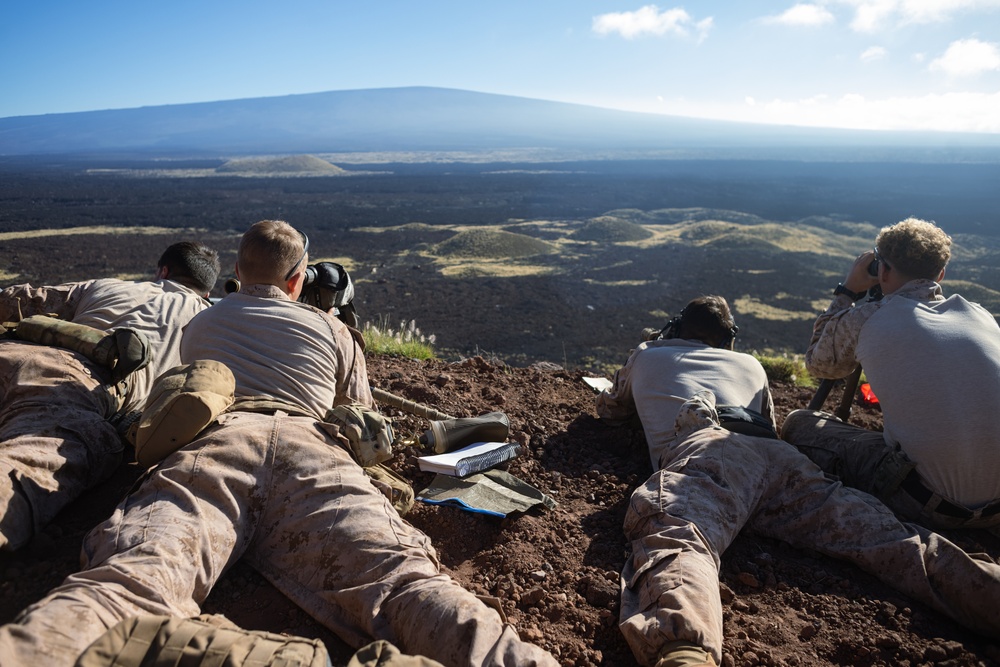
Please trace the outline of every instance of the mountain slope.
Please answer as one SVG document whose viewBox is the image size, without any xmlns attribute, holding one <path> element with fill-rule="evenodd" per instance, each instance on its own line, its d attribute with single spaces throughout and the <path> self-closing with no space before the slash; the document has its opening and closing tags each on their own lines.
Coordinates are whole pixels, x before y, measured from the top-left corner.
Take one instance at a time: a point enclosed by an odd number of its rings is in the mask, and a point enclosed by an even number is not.
<svg viewBox="0 0 1000 667">
<path fill-rule="evenodd" d="M 157 154 L 236 154 L 347 151 L 428 150 L 491 150 L 517 148 L 644 151 L 781 149 L 826 147 L 849 160 L 857 156 L 843 147 L 881 147 L 871 156 L 883 156 L 885 147 L 908 148 L 907 156 L 917 156 L 930 148 L 995 153 L 1000 147 L 1000 135 L 976 135 L 872 132 L 757 125 L 618 111 L 581 105 L 442 88 L 412 87 L 404 88 L 339 91 L 275 97 L 9 118 L 0 119 L 0 155 L 106 152 Z"/>
</svg>

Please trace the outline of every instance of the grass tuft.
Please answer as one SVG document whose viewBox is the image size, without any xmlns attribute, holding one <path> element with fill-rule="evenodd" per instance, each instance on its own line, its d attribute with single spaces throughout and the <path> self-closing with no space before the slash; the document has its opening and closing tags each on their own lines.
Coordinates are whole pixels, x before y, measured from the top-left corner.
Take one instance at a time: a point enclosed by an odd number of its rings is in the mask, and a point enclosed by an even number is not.
<svg viewBox="0 0 1000 667">
<path fill-rule="evenodd" d="M 427 360 L 436 358 L 433 347 L 436 339 L 434 335 L 424 336 L 416 326 L 415 320 L 400 322 L 398 326 L 394 328 L 390 325 L 388 318 L 380 318 L 378 322 L 365 322 L 362 329 L 366 344 L 366 350 L 371 352 L 399 356 L 421 360 Z"/>
<path fill-rule="evenodd" d="M 752 354 L 763 366 L 769 381 L 789 383 L 804 387 L 815 387 L 816 383 L 807 370 L 801 355 L 791 355 L 783 354 L 779 356 L 761 354 L 754 351 Z"/>
</svg>

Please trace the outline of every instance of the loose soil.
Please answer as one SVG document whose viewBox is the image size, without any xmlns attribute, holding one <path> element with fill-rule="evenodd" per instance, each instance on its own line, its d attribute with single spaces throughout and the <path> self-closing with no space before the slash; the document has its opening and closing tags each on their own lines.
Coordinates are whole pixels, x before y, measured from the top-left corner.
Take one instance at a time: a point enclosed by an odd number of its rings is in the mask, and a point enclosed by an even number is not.
<svg viewBox="0 0 1000 667">
<path fill-rule="evenodd" d="M 626 556 L 622 525 L 630 493 L 651 474 L 640 427 L 609 427 L 594 416 L 594 392 L 582 381 L 583 373 L 544 363 L 520 369 L 478 356 L 453 363 L 371 356 L 368 369 L 374 386 L 457 417 L 502 410 L 511 418 L 511 439 L 523 444 L 523 454 L 507 465 L 509 472 L 539 488 L 559 503 L 553 511 L 536 510 L 502 519 L 418 502 L 406 519 L 432 537 L 445 570 L 474 593 L 495 598 L 523 637 L 548 649 L 565 665 L 635 665 L 634 658 L 617 629 L 619 574 Z M 1000 647 L 898 593 L 850 565 L 743 532 L 722 558 L 720 577 L 724 603 L 725 639 L 724 666 L 767 665 L 997 665 Z M 109 513 L 139 474 L 136 464 L 124 463 L 112 479 L 74 504 L 21 553 L 0 555 L 0 622 L 6 622 L 78 568 L 79 545 L 86 530 Z M 326 641 L 336 665 L 345 665 L 352 650 L 298 609 L 247 566 L 238 562 L 218 583 L 204 606 L 206 612 L 222 613 L 245 627 L 317 637 Z M 779 418 L 808 403 L 813 391 L 788 385 L 773 386 Z M 409 447 L 393 458 L 392 467 L 412 481 L 419 492 L 433 477 L 416 469 L 417 450 Z M 1000 540 L 985 533 L 949 535 L 968 551 L 1000 556 Z M 426 420 L 388 408 L 399 434 L 420 434 L 430 426 Z M 851 420 L 876 429 L 882 423 L 877 408 L 857 406 Z M 835 389 L 829 401 L 840 400 Z"/>
</svg>

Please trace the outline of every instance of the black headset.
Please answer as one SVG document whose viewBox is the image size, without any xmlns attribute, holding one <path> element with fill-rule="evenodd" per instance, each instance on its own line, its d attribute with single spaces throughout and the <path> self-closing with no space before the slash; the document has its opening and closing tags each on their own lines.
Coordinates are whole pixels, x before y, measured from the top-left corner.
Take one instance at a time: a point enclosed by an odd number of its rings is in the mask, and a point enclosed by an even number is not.
<svg viewBox="0 0 1000 667">
<path fill-rule="evenodd" d="M 658 339 L 673 339 L 678 337 L 683 320 L 687 310 L 687 306 L 682 310 L 680 314 L 670 319 L 666 325 L 660 332 Z M 734 341 L 739 331 L 739 327 L 735 323 L 729 329 L 728 335 L 723 341 L 721 347 L 729 347 Z"/>
</svg>

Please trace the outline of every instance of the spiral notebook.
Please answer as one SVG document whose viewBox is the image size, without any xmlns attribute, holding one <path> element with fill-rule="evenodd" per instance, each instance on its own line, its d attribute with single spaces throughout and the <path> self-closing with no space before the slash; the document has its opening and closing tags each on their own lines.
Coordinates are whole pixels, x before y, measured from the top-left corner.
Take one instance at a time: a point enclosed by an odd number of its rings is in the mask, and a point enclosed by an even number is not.
<svg viewBox="0 0 1000 667">
<path fill-rule="evenodd" d="M 520 453 L 520 444 L 511 442 L 478 442 L 448 453 L 418 457 L 418 464 L 421 471 L 440 473 L 457 477 L 465 477 L 469 475 L 487 470 L 499 464 L 514 458 Z"/>
</svg>

